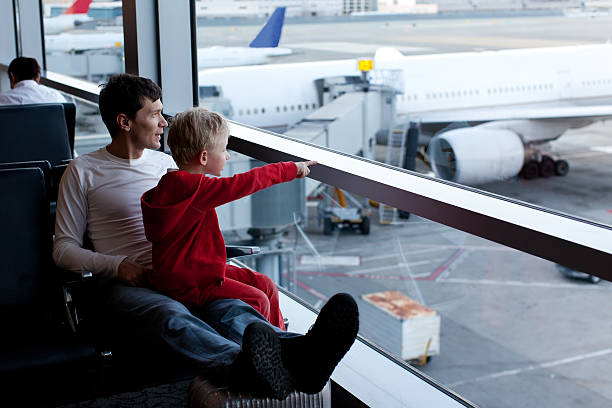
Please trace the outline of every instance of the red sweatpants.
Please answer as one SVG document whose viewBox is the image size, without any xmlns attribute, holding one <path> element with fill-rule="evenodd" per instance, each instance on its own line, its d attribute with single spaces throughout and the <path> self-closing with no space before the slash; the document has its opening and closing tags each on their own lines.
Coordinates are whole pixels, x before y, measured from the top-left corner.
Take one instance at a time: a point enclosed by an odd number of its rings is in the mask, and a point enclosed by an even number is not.
<svg viewBox="0 0 612 408">
<path fill-rule="evenodd" d="M 222 285 L 218 286 L 209 287 L 205 297 L 207 302 L 220 299 L 239 299 L 250 305 L 260 313 L 273 325 L 285 330 L 284 320 L 280 310 L 278 289 L 272 280 L 264 274 L 253 271 L 249 269 L 236 267 L 228 264 L 225 271 L 225 278 Z"/>
</svg>

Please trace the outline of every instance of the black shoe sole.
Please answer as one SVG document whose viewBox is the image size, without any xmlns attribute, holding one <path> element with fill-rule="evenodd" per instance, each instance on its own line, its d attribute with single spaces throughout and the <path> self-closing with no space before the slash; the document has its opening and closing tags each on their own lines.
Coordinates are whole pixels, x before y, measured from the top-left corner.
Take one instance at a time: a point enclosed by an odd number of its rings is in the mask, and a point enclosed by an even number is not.
<svg viewBox="0 0 612 408">
<path fill-rule="evenodd" d="M 272 395 L 275 399 L 282 400 L 286 398 L 290 393 L 294 391 L 289 371 L 284 367 L 282 362 L 280 341 L 273 329 L 266 324 L 262 323 L 252 323 L 246 329 L 243 338 L 242 350 L 243 349 L 260 379 L 268 385 Z"/>
<path fill-rule="evenodd" d="M 294 385 L 297 390 L 311 394 L 320 392 L 324 387 L 336 366 L 353 344 L 358 332 L 359 324 L 359 316 L 357 304 L 351 296 L 345 293 L 341 293 L 333 296 L 323 307 L 315 323 L 307 335 L 296 338 L 282 339 L 286 347 L 284 353 L 286 365 L 290 369 L 294 379 Z"/>
</svg>

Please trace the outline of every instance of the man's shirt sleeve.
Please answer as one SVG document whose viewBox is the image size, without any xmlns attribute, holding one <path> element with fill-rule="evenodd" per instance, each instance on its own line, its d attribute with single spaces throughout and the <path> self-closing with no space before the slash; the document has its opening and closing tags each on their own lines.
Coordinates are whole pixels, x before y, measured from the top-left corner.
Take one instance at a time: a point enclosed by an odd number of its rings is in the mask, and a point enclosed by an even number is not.
<svg viewBox="0 0 612 408">
<path fill-rule="evenodd" d="M 55 237 L 53 251 L 53 258 L 57 266 L 67 270 L 77 272 L 88 271 L 104 277 L 116 277 L 119 264 L 127 257 L 119 255 L 106 255 L 82 248 L 87 222 L 87 198 L 84 183 L 73 161 L 67 169 L 60 182 L 56 211 Z"/>
</svg>

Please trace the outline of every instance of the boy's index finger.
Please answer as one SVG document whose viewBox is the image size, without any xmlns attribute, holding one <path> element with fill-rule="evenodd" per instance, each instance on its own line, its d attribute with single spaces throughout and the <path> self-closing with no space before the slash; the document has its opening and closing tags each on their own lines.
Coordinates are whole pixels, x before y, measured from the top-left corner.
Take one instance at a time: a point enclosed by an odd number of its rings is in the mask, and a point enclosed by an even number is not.
<svg viewBox="0 0 612 408">
<path fill-rule="evenodd" d="M 306 162 L 302 162 L 307 166 L 312 166 L 318 164 L 318 162 L 316 161 L 304 161 Z"/>
</svg>

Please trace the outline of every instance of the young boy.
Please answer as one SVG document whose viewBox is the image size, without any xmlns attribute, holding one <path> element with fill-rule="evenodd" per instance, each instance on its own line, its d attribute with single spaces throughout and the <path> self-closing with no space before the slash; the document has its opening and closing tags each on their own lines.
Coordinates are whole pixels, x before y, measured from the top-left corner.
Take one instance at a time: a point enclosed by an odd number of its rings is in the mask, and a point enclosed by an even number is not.
<svg viewBox="0 0 612 408">
<path fill-rule="evenodd" d="M 209 177 L 205 175 L 220 176 L 229 155 L 226 150 L 229 134 L 228 124 L 222 116 L 203 108 L 194 108 L 175 116 L 169 131 L 168 141 L 173 157 L 179 167 L 179 171 L 172 171 L 163 176 L 156 187 L 143 194 L 141 201 L 146 237 L 153 245 L 153 268 L 149 278 L 150 285 L 156 290 L 184 303 L 187 307 L 197 307 L 213 300 L 227 298 L 241 299 L 256 309 L 272 324 L 285 330 L 283 319 L 280 309 L 278 291 L 274 283 L 266 275 L 226 264 L 225 244 L 219 228 L 215 207 L 249 195 L 272 185 L 307 176 L 311 165 L 317 162 L 286 162 L 272 164 L 226 178 Z"/>
</svg>

